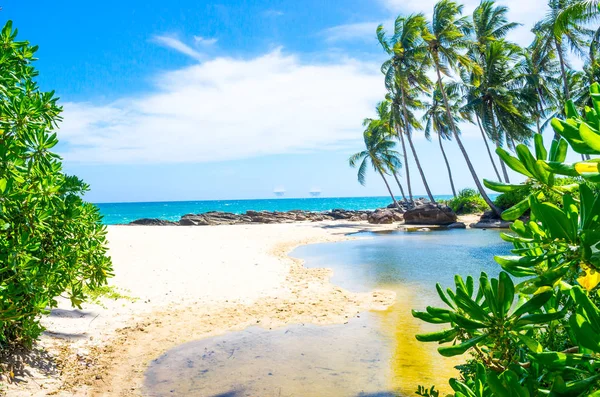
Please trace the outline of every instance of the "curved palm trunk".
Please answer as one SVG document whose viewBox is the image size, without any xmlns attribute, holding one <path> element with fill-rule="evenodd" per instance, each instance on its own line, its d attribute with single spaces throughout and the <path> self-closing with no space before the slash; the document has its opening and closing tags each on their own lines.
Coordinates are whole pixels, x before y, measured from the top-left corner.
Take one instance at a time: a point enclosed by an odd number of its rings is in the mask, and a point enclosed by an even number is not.
<svg viewBox="0 0 600 397">
<path fill-rule="evenodd" d="M 538 114 L 536 118 L 537 129 L 537 133 L 541 135 L 542 135 L 540 123 L 540 119 L 542 114 L 542 102 L 541 104 L 542 99 L 541 94 L 540 96 L 539 90 L 536 89 L 536 94 L 537 92 L 539 102 L 537 103 L 536 104 L 536 109 L 538 112 Z M 539 104 L 539 108 L 538 110 L 538 106 Z"/>
<path fill-rule="evenodd" d="M 436 202 L 431 192 L 426 179 L 423 171 L 415 148 L 413 144 L 410 132 L 410 126 L 406 107 L 404 87 L 400 87 L 401 89 L 402 100 L 404 119 L 404 123 L 407 134 L 407 138 L 418 169 L 429 199 L 432 203 L 436 203 Z"/>
<path fill-rule="evenodd" d="M 447 115 L 451 125 L 455 139 L 464 157 L 470 172 L 477 187 L 482 197 L 488 205 L 498 216 L 502 213 L 491 200 L 485 191 L 483 186 L 477 175 L 458 133 L 452 117 L 446 93 L 444 89 L 440 72 L 440 67 L 437 58 L 435 60 L 435 66 L 438 79 L 438 85 L 442 94 Z"/>
<path fill-rule="evenodd" d="M 492 165 L 498 179 L 498 182 L 502 180 L 499 172 L 490 149 L 487 138 L 480 121 L 478 113 L 477 115 L 476 113 L 476 117 L 479 128 L 484 142 Z"/>
<path fill-rule="evenodd" d="M 378 171 L 382 178 L 393 201 L 393 202 L 398 209 L 402 209 L 401 208 L 394 195 L 382 171 L 380 170 L 378 170 Z"/>
<path fill-rule="evenodd" d="M 440 148 L 447 168 L 450 183 L 452 192 L 454 197 L 457 197 L 456 192 L 453 180 L 451 169 L 446 155 L 443 146 L 441 136 L 442 135 L 438 133 L 438 139 Z"/>
<path fill-rule="evenodd" d="M 507 169 L 504 163 L 500 157 L 499 158 L 499 159 L 504 178 L 504 182 L 506 183 L 510 183 L 509 177 L 507 171 Z M 496 143 L 496 147 L 499 148 L 501 147 L 499 143 L 497 141 Z"/>
<path fill-rule="evenodd" d="M 490 106 L 490 111 L 491 117 L 494 136 L 497 138 L 496 145 L 497 148 L 501 147 L 500 146 L 499 141 L 499 137 L 497 131 L 496 123 L 492 107 Z M 509 178 L 506 167 L 504 163 L 500 157 L 499 158 L 499 159 L 504 178 L 504 182 L 506 183 L 510 183 Z"/>
<path fill-rule="evenodd" d="M 407 201 L 403 187 L 398 177 L 398 176 L 397 172 L 394 172 L 393 175 L 396 181 L 401 192 L 402 197 L 404 202 L 408 202 Z"/>
<path fill-rule="evenodd" d="M 560 43 L 556 37 L 555 38 L 555 44 L 557 52 L 559 57 L 559 61 L 561 70 L 561 74 L 563 82 L 565 99 L 568 100 L 570 99 L 570 90 L 569 90 L 567 78 L 566 73 L 566 68 L 565 63 L 562 52 L 562 47 Z"/>
<path fill-rule="evenodd" d="M 408 190 L 410 202 L 412 203 L 414 202 L 413 197 L 411 183 L 410 179 L 409 164 L 403 133 L 399 131 L 399 127 L 396 125 L 395 127 L 397 136 L 401 143 L 403 153 L 404 161 L 404 167 L 406 171 L 407 188 Z"/>
</svg>

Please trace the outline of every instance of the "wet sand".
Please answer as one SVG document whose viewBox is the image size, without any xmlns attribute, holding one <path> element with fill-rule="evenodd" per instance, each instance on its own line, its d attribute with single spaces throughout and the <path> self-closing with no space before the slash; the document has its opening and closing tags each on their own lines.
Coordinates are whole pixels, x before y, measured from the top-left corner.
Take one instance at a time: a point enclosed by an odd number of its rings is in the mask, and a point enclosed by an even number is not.
<svg viewBox="0 0 600 397">
<path fill-rule="evenodd" d="M 380 290 L 363 293 L 352 293 L 329 283 L 331 271 L 324 268 L 306 269 L 300 261 L 287 256 L 295 247 L 312 243 L 341 241 L 354 238 L 349 234 L 361 231 L 382 231 L 396 229 L 397 225 L 374 225 L 336 221 L 332 222 L 201 227 L 109 226 L 109 252 L 113 259 L 115 276 L 110 282 L 120 293 L 135 299 L 101 300 L 100 304 L 85 304 L 82 310 L 73 310 L 66 301 L 42 321 L 48 330 L 37 346 L 50 354 L 26 366 L 27 373 L 15 373 L 20 383 L 9 385 L 8 395 L 113 395 L 120 396 L 141 395 L 144 375 L 149 363 L 170 349 L 184 343 L 253 326 L 271 329 L 292 324 L 343 324 L 362 312 L 373 310 L 385 310 L 395 302 L 395 291 Z"/>
<path fill-rule="evenodd" d="M 353 238 L 347 234 L 365 230 L 383 230 L 398 227 L 394 225 L 375 226 L 364 223 L 336 222 L 199 227 L 110 226 L 108 236 L 115 276 L 110 282 L 118 292 L 135 299 L 101 299 L 101 305 L 85 304 L 82 310 L 72 309 L 66 300 L 42 321 L 48 329 L 37 346 L 48 352 L 54 359 L 38 360 L 23 373 L 17 372 L 16 384 L 9 385 L 8 395 L 139 395 L 145 369 L 150 361 L 178 344 L 254 325 L 270 328 L 299 323 L 328 324 L 342 323 L 362 311 L 387 308 L 394 300 L 395 294 L 386 290 L 354 295 L 329 283 L 330 270 L 324 269 L 305 269 L 299 261 L 286 255 L 297 246 L 311 243 L 340 241 Z"/>
</svg>

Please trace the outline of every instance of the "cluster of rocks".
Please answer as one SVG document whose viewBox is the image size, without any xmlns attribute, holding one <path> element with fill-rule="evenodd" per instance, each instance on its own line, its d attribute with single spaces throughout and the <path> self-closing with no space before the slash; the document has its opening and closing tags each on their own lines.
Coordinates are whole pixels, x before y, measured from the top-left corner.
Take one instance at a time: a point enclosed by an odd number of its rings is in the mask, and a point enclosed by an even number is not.
<svg viewBox="0 0 600 397">
<path fill-rule="evenodd" d="M 177 222 L 155 219 L 144 218 L 133 221 L 129 225 L 142 225 L 165 226 L 171 225 L 194 226 L 217 225 L 251 224 L 256 223 L 289 223 L 303 221 L 311 221 L 313 222 L 331 220 L 362 221 L 369 221 L 369 216 L 374 222 L 381 219 L 381 223 L 392 223 L 387 221 L 389 217 L 396 221 L 402 221 L 401 216 L 387 216 L 388 213 L 396 213 L 396 211 L 386 210 L 369 211 L 334 209 L 334 210 L 322 212 L 314 212 L 299 210 L 294 210 L 285 212 L 255 211 L 248 211 L 243 214 L 238 214 L 214 211 L 200 214 L 186 214 Z M 385 212 L 384 216 L 380 215 L 381 211 Z M 376 212 L 378 216 L 373 216 Z"/>
<path fill-rule="evenodd" d="M 289 223 L 303 221 L 310 221 L 314 222 L 336 220 L 355 221 L 367 221 L 372 224 L 390 224 L 403 221 L 407 225 L 437 225 L 449 228 L 466 228 L 465 224 L 457 221 L 457 216 L 448 206 L 429 202 L 422 200 L 415 200 L 416 206 L 402 201 L 402 209 L 398 209 L 394 205 L 372 211 L 335 209 L 330 211 L 318 212 L 295 210 L 285 212 L 255 211 L 248 211 L 243 214 L 238 214 L 216 211 L 199 214 L 186 214 L 177 222 L 158 219 L 150 219 L 146 218 L 133 221 L 129 225 L 142 225 L 165 226 L 171 225 L 194 226 L 217 225 Z M 479 222 L 469 225 L 473 228 L 508 228 L 511 224 L 498 218 L 491 211 L 484 213 Z"/>
<path fill-rule="evenodd" d="M 416 207 L 418 207 L 426 204 L 430 201 L 426 199 L 421 197 L 422 198 L 414 199 L 412 202 L 407 200 L 403 200 L 397 201 L 398 205 L 399 205 L 401 210 L 405 212 Z M 388 209 L 398 209 L 395 203 L 392 203 L 387 206 Z"/>
</svg>

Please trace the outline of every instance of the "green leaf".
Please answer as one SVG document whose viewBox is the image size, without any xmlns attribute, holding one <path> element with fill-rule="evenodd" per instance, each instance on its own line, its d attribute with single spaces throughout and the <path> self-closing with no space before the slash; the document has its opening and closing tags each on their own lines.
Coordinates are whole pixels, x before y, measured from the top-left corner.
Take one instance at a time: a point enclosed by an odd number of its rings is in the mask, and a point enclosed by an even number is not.
<svg viewBox="0 0 600 397">
<path fill-rule="evenodd" d="M 515 312 L 510 316 L 513 318 L 518 318 L 527 313 L 531 313 L 536 311 L 540 309 L 549 299 L 553 297 L 553 291 L 547 291 L 542 293 L 535 295 L 521 306 L 515 310 Z"/>
<path fill-rule="evenodd" d="M 457 331 L 454 329 L 449 329 L 443 331 L 435 332 L 424 334 L 417 334 L 416 339 L 422 342 L 427 342 L 440 341 L 457 335 Z"/>
<path fill-rule="evenodd" d="M 446 317 L 441 318 L 441 317 L 436 316 L 432 315 L 429 313 L 412 310 L 412 313 L 413 317 L 417 318 L 429 323 L 438 324 L 449 323 L 451 320 L 448 315 L 447 319 Z"/>
<path fill-rule="evenodd" d="M 546 324 L 556 320 L 564 318 L 565 314 L 564 310 L 559 312 L 539 314 L 531 314 L 523 316 L 515 323 L 515 328 L 519 328 L 527 325 L 536 324 Z"/>
<path fill-rule="evenodd" d="M 548 154 L 544 146 L 542 134 L 535 134 L 534 137 L 534 143 L 536 155 L 537 160 L 546 160 Z"/>
<path fill-rule="evenodd" d="M 508 265 L 509 266 L 515 265 L 523 267 L 532 267 L 546 260 L 546 255 L 541 255 L 539 256 L 495 256 L 494 260 L 502 266 Z"/>
<path fill-rule="evenodd" d="M 501 309 L 501 316 L 504 317 L 509 311 L 511 307 L 514 300 L 514 295 L 515 291 L 514 284 L 508 274 L 504 272 L 500 272 L 499 279 L 497 297 L 499 309 Z"/>
<path fill-rule="evenodd" d="M 566 214 L 559 208 L 552 204 L 547 202 L 541 203 L 534 197 L 530 195 L 530 205 L 532 213 L 535 215 L 536 219 L 540 220 L 550 233 L 550 235 L 554 238 L 564 239 L 571 242 L 575 241 L 577 231 L 573 227 Z"/>
<path fill-rule="evenodd" d="M 527 347 L 531 352 L 536 353 L 540 353 L 544 350 L 543 349 L 542 345 L 535 339 L 525 335 L 518 333 L 516 333 L 516 335 Z"/>
<path fill-rule="evenodd" d="M 592 128 L 585 123 L 582 123 L 579 128 L 580 135 L 583 141 L 592 149 L 597 152 L 600 152 L 600 134 L 594 132 Z"/>
<path fill-rule="evenodd" d="M 523 189 L 527 187 L 526 185 L 519 185 L 507 184 L 499 182 L 491 181 L 483 178 L 483 182 L 486 187 L 494 191 L 499 192 L 510 192 L 519 190 Z"/>
<path fill-rule="evenodd" d="M 543 162 L 543 166 L 546 170 L 556 174 L 570 176 L 575 177 L 579 176 L 579 172 L 575 168 L 575 164 L 566 164 L 562 162 Z"/>
<path fill-rule="evenodd" d="M 476 345 L 480 342 L 486 339 L 488 336 L 487 334 L 483 334 L 470 339 L 466 341 L 456 345 L 447 347 L 442 347 L 438 348 L 438 352 L 445 357 L 450 357 L 463 354 L 472 347 Z"/>
<path fill-rule="evenodd" d="M 496 152 L 501 159 L 505 162 L 505 164 L 515 171 L 528 177 L 534 177 L 521 162 L 516 158 L 512 156 L 502 148 L 496 148 Z"/>
<path fill-rule="evenodd" d="M 451 313 L 450 317 L 451 317 L 452 321 L 456 324 L 461 328 L 469 330 L 479 329 L 488 327 L 487 325 L 481 322 L 475 321 L 468 318 L 457 313 Z"/>
<path fill-rule="evenodd" d="M 502 212 L 501 216 L 502 220 L 511 221 L 515 220 L 525 213 L 530 207 L 529 195 L 528 197 L 518 203 L 512 207 Z"/>
</svg>

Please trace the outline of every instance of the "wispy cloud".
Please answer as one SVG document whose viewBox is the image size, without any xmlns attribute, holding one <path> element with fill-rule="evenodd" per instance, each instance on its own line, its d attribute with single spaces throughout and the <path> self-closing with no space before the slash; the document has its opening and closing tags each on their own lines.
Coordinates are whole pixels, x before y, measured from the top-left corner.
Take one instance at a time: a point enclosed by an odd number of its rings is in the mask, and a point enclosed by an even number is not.
<svg viewBox="0 0 600 397">
<path fill-rule="evenodd" d="M 279 10 L 273 9 L 268 9 L 264 11 L 263 10 L 263 15 L 267 17 L 276 17 L 283 16 L 284 14 L 284 12 Z"/>
<path fill-rule="evenodd" d="M 360 136 L 362 118 L 373 115 L 374 104 L 384 96 L 384 89 L 377 64 L 348 59 L 340 60 L 334 63 L 303 63 L 298 57 L 277 50 L 251 59 L 216 58 L 198 64 L 155 76 L 156 86 L 149 95 L 120 98 L 106 105 L 90 103 L 65 103 L 64 121 L 60 128 L 59 137 L 65 146 L 61 153 L 67 161 L 83 163 L 148 163 L 203 162 L 245 158 L 270 154 L 315 151 L 346 147 L 357 142 Z"/>
<path fill-rule="evenodd" d="M 151 39 L 158 44 L 172 49 L 186 55 L 199 61 L 205 59 L 205 56 L 201 53 L 183 42 L 177 38 L 172 36 L 156 35 Z"/>
<path fill-rule="evenodd" d="M 375 31 L 380 22 L 362 22 L 360 23 L 354 23 L 335 26 L 322 31 L 322 33 L 328 42 L 334 42 L 354 40 L 369 41 L 376 41 Z"/>
<path fill-rule="evenodd" d="M 218 39 L 216 38 L 207 38 L 200 36 L 194 36 L 194 40 L 197 45 L 207 46 L 211 46 L 217 43 Z"/>
</svg>

